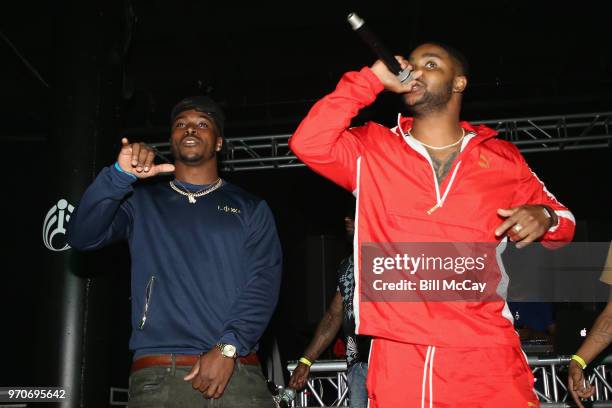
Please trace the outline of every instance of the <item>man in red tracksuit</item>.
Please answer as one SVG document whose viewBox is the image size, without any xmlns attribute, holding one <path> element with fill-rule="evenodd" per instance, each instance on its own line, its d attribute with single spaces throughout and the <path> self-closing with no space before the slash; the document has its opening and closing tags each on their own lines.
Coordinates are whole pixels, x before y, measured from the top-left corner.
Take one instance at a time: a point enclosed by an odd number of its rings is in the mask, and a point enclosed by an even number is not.
<svg viewBox="0 0 612 408">
<path fill-rule="evenodd" d="M 355 312 L 357 333 L 373 336 L 368 377 L 370 407 L 536 407 L 540 405 L 533 389 L 533 377 L 523 353 L 505 300 L 484 302 L 366 302 L 361 288 L 363 268 L 360 248 L 363 243 L 436 243 L 450 242 L 488 243 L 502 247 L 507 238 L 522 246 L 538 240 L 551 247 L 562 245 L 573 238 L 575 221 L 570 211 L 555 199 L 531 170 L 514 144 L 494 138 L 497 132 L 484 126 L 474 126 L 459 120 L 462 95 L 467 85 L 467 63 L 460 53 L 446 45 L 427 43 L 416 48 L 407 60 L 397 57 L 402 67 L 415 70 L 413 79 L 403 84 L 379 61 L 359 71 L 345 74 L 334 91 L 315 104 L 290 140 L 290 146 L 297 156 L 312 169 L 355 194 L 357 198 L 355 244 Z M 398 117 L 397 127 L 390 129 L 375 123 L 349 129 L 351 121 L 362 108 L 371 104 L 384 89 L 400 94 L 413 113 L 413 118 Z"/>
</svg>

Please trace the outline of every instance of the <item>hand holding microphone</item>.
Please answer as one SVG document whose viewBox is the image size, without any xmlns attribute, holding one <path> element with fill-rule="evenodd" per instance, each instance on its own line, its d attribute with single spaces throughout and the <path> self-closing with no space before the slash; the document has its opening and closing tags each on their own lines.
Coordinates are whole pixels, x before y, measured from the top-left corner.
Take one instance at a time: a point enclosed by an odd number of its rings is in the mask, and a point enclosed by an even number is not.
<svg viewBox="0 0 612 408">
<path fill-rule="evenodd" d="M 371 68 L 384 85 L 386 89 L 398 93 L 408 92 L 412 87 L 412 81 L 419 77 L 421 73 L 412 71 L 410 64 L 402 57 L 398 56 L 394 57 L 373 33 L 369 29 L 365 24 L 364 20 L 355 13 L 349 13 L 347 20 L 352 28 L 371 49 L 377 55 L 379 59 Z"/>
</svg>

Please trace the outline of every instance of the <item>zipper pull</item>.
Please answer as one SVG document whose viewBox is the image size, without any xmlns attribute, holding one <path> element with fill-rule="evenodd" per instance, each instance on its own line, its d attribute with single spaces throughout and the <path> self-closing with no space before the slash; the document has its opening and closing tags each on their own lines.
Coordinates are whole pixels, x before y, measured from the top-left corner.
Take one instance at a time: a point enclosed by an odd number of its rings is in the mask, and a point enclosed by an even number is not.
<svg viewBox="0 0 612 408">
<path fill-rule="evenodd" d="M 428 210 L 427 209 L 427 214 L 430 215 L 434 212 L 439 208 L 442 207 L 442 203 L 437 203 L 437 204 Z"/>
</svg>

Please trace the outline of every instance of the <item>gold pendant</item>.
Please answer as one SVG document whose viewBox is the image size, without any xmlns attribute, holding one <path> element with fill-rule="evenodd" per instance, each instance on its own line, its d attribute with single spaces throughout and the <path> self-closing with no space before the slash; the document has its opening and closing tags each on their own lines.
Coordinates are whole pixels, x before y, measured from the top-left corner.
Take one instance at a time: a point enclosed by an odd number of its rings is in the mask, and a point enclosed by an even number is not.
<svg viewBox="0 0 612 408">
<path fill-rule="evenodd" d="M 194 196 L 190 194 L 189 193 L 188 198 L 189 203 L 194 204 L 196 203 L 196 200 Z"/>
</svg>

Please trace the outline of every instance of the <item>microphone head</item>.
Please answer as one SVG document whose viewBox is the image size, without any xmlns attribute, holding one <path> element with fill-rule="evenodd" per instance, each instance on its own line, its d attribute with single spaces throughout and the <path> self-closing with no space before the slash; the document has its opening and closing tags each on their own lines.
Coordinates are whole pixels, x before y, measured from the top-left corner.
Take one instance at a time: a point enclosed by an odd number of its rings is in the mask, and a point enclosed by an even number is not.
<svg viewBox="0 0 612 408">
<path fill-rule="evenodd" d="M 355 13 L 353 12 L 352 12 L 348 14 L 347 19 L 353 30 L 357 30 L 364 24 L 364 20 Z"/>
</svg>

